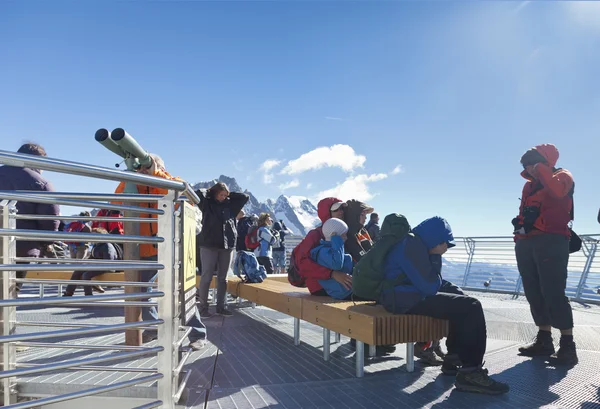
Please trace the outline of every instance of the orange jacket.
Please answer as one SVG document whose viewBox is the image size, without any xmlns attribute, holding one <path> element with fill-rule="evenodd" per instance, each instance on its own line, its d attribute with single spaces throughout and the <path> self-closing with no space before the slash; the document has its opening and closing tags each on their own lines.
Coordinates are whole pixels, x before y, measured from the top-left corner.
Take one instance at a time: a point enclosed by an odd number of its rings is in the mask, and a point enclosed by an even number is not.
<svg viewBox="0 0 600 409">
<path fill-rule="evenodd" d="M 542 233 L 562 234 L 570 238 L 570 233 L 568 225 L 572 218 L 573 201 L 572 192 L 574 184 L 571 173 L 564 169 L 554 169 L 559 156 L 557 148 L 550 144 L 545 144 L 534 147 L 543 156 L 547 163 L 539 163 L 534 166 L 539 178 L 534 178 L 524 170 L 521 174 L 527 181 L 523 189 L 519 215 L 518 219 L 522 222 L 524 208 L 530 206 L 539 208 L 539 216 L 533 224 L 534 229 L 526 235 L 520 235 L 516 238 L 521 238 Z"/>
<path fill-rule="evenodd" d="M 152 214 L 143 213 L 138 216 L 150 219 L 148 220 L 154 219 L 154 221 L 144 223 L 140 223 L 140 236 L 156 236 L 158 232 L 158 225 L 156 220 L 157 216 Z M 141 185 L 136 185 L 139 194 L 164 195 L 168 193 L 167 189 L 158 188 Z M 153 244 L 140 244 L 140 257 L 144 258 L 156 256 L 158 253 L 157 245 Z M 181 178 L 171 176 L 168 172 L 157 168 L 152 175 L 155 176 L 170 180 L 183 181 Z M 138 206 L 153 209 L 157 209 L 157 202 L 141 202 Z M 115 191 L 115 193 L 120 194 L 124 192 L 125 186 L 125 182 L 121 182 Z"/>
</svg>

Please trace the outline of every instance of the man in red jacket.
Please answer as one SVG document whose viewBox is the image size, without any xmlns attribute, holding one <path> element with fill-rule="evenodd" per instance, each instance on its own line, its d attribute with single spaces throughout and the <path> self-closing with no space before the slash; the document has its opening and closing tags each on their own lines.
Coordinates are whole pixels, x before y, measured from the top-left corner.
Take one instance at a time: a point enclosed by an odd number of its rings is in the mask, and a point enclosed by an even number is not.
<svg viewBox="0 0 600 409">
<path fill-rule="evenodd" d="M 317 280 L 327 280 L 333 278 L 348 289 L 352 289 L 352 276 L 339 271 L 333 271 L 314 262 L 310 256 L 310 251 L 319 245 L 321 240 L 325 238 L 322 233 L 321 225 L 309 232 L 295 250 L 295 259 L 299 274 L 306 279 L 306 285 L 311 294 L 326 296 L 327 294 Z M 322 223 L 332 218 L 344 219 L 344 211 L 346 204 L 339 199 L 330 197 L 321 200 L 317 205 L 318 215 Z"/>
<path fill-rule="evenodd" d="M 573 218 L 573 200 L 574 182 L 571 174 L 568 170 L 554 168 L 560 154 L 554 145 L 544 144 L 531 149 L 522 156 L 521 163 L 524 169 L 521 175 L 527 180 L 523 190 L 519 216 L 513 220 L 516 245 L 515 249 L 518 267 L 522 280 L 524 290 L 534 320 L 539 329 L 535 343 L 518 349 L 523 356 L 552 356 L 557 364 L 575 365 L 578 360 L 572 333 L 573 325 L 573 316 L 571 307 L 565 293 L 569 256 L 570 222 Z M 551 335 L 552 326 L 561 331 L 560 348 L 556 354 Z"/>
</svg>

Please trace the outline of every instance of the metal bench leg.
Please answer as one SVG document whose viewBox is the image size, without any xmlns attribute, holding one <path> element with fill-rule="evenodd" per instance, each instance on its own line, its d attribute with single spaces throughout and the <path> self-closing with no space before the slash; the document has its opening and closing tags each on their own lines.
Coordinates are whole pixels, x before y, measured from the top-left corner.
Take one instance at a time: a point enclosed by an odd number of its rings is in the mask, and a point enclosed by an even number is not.
<svg viewBox="0 0 600 409">
<path fill-rule="evenodd" d="M 323 331 L 323 347 L 324 359 L 325 361 L 329 361 L 330 355 L 330 330 L 324 328 Z"/>
<path fill-rule="evenodd" d="M 295 346 L 299 346 L 300 344 L 300 319 L 298 318 L 294 318 L 294 344 Z"/>
<path fill-rule="evenodd" d="M 364 343 L 358 340 L 356 340 L 356 377 L 360 378 L 364 376 Z"/>
<path fill-rule="evenodd" d="M 369 345 L 369 357 L 372 358 L 376 357 L 376 346 L 374 345 Z"/>
<path fill-rule="evenodd" d="M 406 344 L 407 349 L 406 364 L 407 372 L 414 372 L 414 343 L 410 342 Z"/>
<path fill-rule="evenodd" d="M 252 302 L 252 308 L 256 308 L 256 303 L 254 302 Z"/>
<path fill-rule="evenodd" d="M 335 341 L 336 343 L 340 343 L 341 341 L 341 334 L 339 333 L 335 333 Z"/>
</svg>

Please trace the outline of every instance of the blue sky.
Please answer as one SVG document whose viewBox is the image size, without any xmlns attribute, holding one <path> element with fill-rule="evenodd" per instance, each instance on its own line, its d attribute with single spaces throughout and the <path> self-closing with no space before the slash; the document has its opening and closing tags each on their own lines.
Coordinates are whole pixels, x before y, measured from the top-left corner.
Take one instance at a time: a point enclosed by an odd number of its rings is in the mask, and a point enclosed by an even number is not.
<svg viewBox="0 0 600 409">
<path fill-rule="evenodd" d="M 522 152 L 539 143 L 556 143 L 561 153 L 560 165 L 571 170 L 576 181 L 576 229 L 583 234 L 600 231 L 595 221 L 600 201 L 597 165 L 600 145 L 600 3 L 520 2 L 131 2 L 0 2 L 0 149 L 14 151 L 25 139 L 44 144 L 50 156 L 112 167 L 117 158 L 93 141 L 95 129 L 124 127 L 148 150 L 162 155 L 169 171 L 193 183 L 224 175 L 233 176 L 262 200 L 283 193 L 314 198 L 331 193 L 365 199 L 381 213 L 405 213 L 414 224 L 436 213 L 447 218 L 458 235 L 510 235 L 522 186 L 519 161 Z M 115 183 L 47 173 L 59 191 L 112 191 Z"/>
</svg>

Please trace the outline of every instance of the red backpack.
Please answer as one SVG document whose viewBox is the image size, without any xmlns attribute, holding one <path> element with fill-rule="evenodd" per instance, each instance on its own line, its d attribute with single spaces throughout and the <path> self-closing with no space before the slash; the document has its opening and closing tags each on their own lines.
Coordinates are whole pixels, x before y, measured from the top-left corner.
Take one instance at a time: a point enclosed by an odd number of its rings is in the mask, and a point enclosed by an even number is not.
<svg viewBox="0 0 600 409">
<path fill-rule="evenodd" d="M 258 248 L 260 244 L 259 233 L 259 227 L 255 225 L 249 228 L 248 232 L 245 237 L 245 243 L 246 247 L 249 251 L 253 251 L 257 248 Z"/>
</svg>

